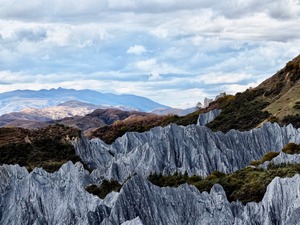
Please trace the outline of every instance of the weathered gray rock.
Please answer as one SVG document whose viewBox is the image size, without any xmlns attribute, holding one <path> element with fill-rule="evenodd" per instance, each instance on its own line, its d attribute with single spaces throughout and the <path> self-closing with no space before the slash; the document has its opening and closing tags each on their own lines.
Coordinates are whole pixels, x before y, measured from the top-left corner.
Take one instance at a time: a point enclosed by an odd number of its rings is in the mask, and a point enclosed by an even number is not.
<svg viewBox="0 0 300 225">
<path fill-rule="evenodd" d="M 264 154 L 270 151 L 280 151 L 287 143 L 291 142 L 300 143 L 300 129 L 296 129 L 290 126 L 281 127 L 277 124 L 266 123 L 262 127 L 245 132 L 241 132 L 232 130 L 225 134 L 221 132 L 213 132 L 209 129 L 203 126 L 192 125 L 185 127 L 172 124 L 164 128 L 158 127 L 152 129 L 148 132 L 140 133 L 133 132 L 127 133 L 123 136 L 115 141 L 111 146 L 98 139 L 88 140 L 84 138 L 73 142 L 77 154 L 88 164 L 97 169 L 93 172 L 93 176 L 99 178 L 100 180 L 104 178 L 113 179 L 124 182 L 129 175 L 138 174 L 145 177 L 154 172 L 158 173 L 169 174 L 177 172 L 188 172 L 189 175 L 196 174 L 202 176 L 206 176 L 215 170 L 229 173 L 245 167 L 252 161 L 260 159 Z"/>
<path fill-rule="evenodd" d="M 239 214 L 240 220 L 238 224 L 283 224 L 300 224 L 299 218 L 300 212 L 300 188 L 299 190 L 300 182 L 300 175 L 298 174 L 291 178 L 282 178 L 276 177 L 269 185 L 263 199 L 261 203 L 248 203 Z"/>
<path fill-rule="evenodd" d="M 299 164 L 300 162 L 300 154 L 287 154 L 283 152 L 279 152 L 281 153 L 276 157 L 271 160 L 272 161 L 267 161 L 260 165 L 259 167 L 262 168 L 267 169 L 270 164 L 277 165 L 285 163 L 286 164 Z"/>
<path fill-rule="evenodd" d="M 136 218 L 132 220 L 128 221 L 127 221 L 121 224 L 122 225 L 143 225 L 143 224 L 139 217 Z"/>
<path fill-rule="evenodd" d="M 112 145 L 108 145 L 98 139 L 88 140 L 84 138 L 73 142 L 77 152 L 83 160 L 97 169 L 91 174 L 84 170 L 80 163 L 74 164 L 70 162 L 64 164 L 58 172 L 48 173 L 41 169 L 37 168 L 30 173 L 24 168 L 18 166 L 6 165 L 0 166 L 0 224 L 6 225 L 17 224 L 51 225 L 64 224 L 138 225 L 167 224 L 177 225 L 190 224 L 234 224 L 238 225 L 251 224 L 299 224 L 300 208 L 300 174 L 290 178 L 275 178 L 268 187 L 266 194 L 261 203 L 249 203 L 245 206 L 238 202 L 228 202 L 223 188 L 219 185 L 215 185 L 209 193 L 205 192 L 201 193 L 193 186 L 184 184 L 176 188 L 167 187 L 163 188 L 157 187 L 144 178 L 152 172 L 168 174 L 178 171 L 205 176 L 215 170 L 228 173 L 244 167 L 251 161 L 259 159 L 268 151 L 278 151 L 289 142 L 300 143 L 300 129 L 296 129 L 291 126 L 281 127 L 276 124 L 267 123 L 260 128 L 245 132 L 231 131 L 226 134 L 219 132 L 213 132 L 203 126 L 192 125 L 187 127 L 172 125 L 165 128 L 157 127 L 148 132 L 140 133 L 129 133 L 118 139 Z M 103 200 L 86 192 L 85 187 L 90 184 L 99 182 L 104 178 L 111 178 L 124 182 L 126 178 L 134 173 L 138 174 L 127 181 L 119 193 L 112 192 Z M 299 162 L 299 155 L 287 155 L 282 153 L 271 161 L 275 164 L 285 162 Z"/>
<path fill-rule="evenodd" d="M 5 225 L 36 224 L 34 225 L 49 224 L 91 224 L 88 219 L 88 213 L 95 214 L 98 205 L 101 204 L 101 200 L 85 191 L 84 187 L 91 182 L 88 172 L 84 170 L 80 163 L 74 164 L 70 162 L 63 165 L 58 172 L 53 173 L 46 173 L 43 169 L 37 168 L 30 173 L 24 168 L 17 165 L 8 165 L 0 166 L 0 224 Z"/>
<path fill-rule="evenodd" d="M 202 114 L 200 114 L 198 119 L 197 121 L 197 125 L 202 126 L 204 126 L 212 121 L 218 116 L 219 116 L 222 110 L 218 109 L 213 109 L 215 110 L 212 110 L 206 113 Z"/>
<path fill-rule="evenodd" d="M 234 216 L 230 209 L 230 204 L 226 199 L 225 193 L 220 185 L 215 185 L 211 191 L 211 195 L 205 192 L 201 194 L 195 187 L 185 184 L 177 188 L 172 188 L 168 187 L 162 188 L 155 186 L 145 179 L 138 176 L 135 176 L 124 185 L 113 208 L 109 217 L 103 221 L 101 225 L 116 224 L 121 224 L 128 220 L 132 220 L 139 217 L 143 225 L 152 224 L 159 225 L 170 224 L 174 225 L 181 224 L 219 224 L 220 221 L 234 221 Z"/>
<path fill-rule="evenodd" d="M 160 225 L 169 224 L 176 225 L 189 224 L 193 225 L 200 224 L 234 224 L 238 225 L 251 224 L 263 224 L 267 225 L 286 224 L 300 224 L 299 218 L 300 212 L 300 175 L 295 175 L 294 177 L 282 179 L 277 177 L 271 182 L 261 203 L 249 203 L 245 206 L 238 202 L 229 203 L 225 195 L 223 188 L 219 185 L 214 185 L 209 194 L 206 192 L 200 193 L 195 187 L 184 184 L 176 188 L 160 188 L 151 184 L 150 182 L 138 176 L 134 177 L 124 185 L 113 208 L 109 217 L 102 221 L 101 225 L 116 224 L 121 224 L 129 220 L 134 220 L 138 217 L 142 224 L 147 225 Z"/>
<path fill-rule="evenodd" d="M 170 224 L 174 225 L 195 224 L 233 224 L 238 225 L 263 224 L 267 225 L 288 224 L 300 224 L 299 218 L 300 214 L 300 174 L 290 178 L 275 178 L 268 187 L 262 202 L 258 203 L 249 203 L 245 206 L 238 202 L 229 203 L 223 189 L 219 184 L 214 185 L 209 194 L 205 192 L 201 193 L 193 186 L 184 184 L 176 188 L 167 187 L 163 188 L 157 187 L 141 176 L 135 176 L 127 181 L 119 193 L 112 192 L 103 200 L 96 197 L 86 192 L 84 187 L 92 181 L 87 171 L 79 164 L 74 165 L 70 162 L 62 166 L 60 170 L 52 174 L 46 172 L 42 169 L 36 169 L 30 173 L 17 165 L 8 165 L 0 166 L 0 225 L 18 224 L 51 225 L 66 225 L 70 224 L 91 225 L 154 225 Z"/>
</svg>

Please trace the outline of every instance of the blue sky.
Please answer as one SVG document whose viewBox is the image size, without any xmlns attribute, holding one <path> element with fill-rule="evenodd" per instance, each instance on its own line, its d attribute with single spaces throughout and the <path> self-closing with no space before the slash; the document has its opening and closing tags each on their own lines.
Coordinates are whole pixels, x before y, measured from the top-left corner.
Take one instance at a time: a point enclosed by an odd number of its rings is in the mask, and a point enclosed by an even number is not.
<svg viewBox="0 0 300 225">
<path fill-rule="evenodd" d="M 183 1 L 175 0 L 121 0 L 75 0 L 71 1 L 51 0 L 29 0 L 25 1 L 9 0 L 0 0 L 0 92 L 18 89 L 30 89 L 55 88 L 59 87 L 79 89 L 93 89 L 101 92 L 126 93 L 140 95 L 173 107 L 184 108 L 195 106 L 198 101 L 203 101 L 204 97 L 214 97 L 220 92 L 235 93 L 257 85 L 283 67 L 285 63 L 300 54 L 300 0 L 187 0 Z"/>
</svg>

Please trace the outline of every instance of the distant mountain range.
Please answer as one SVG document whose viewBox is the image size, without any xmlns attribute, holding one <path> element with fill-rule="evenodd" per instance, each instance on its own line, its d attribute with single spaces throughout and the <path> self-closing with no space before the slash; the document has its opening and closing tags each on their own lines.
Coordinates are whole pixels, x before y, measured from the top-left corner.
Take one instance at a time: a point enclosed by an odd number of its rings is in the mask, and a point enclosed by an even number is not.
<svg viewBox="0 0 300 225">
<path fill-rule="evenodd" d="M 71 89 L 65 89 L 59 88 L 55 89 L 34 91 L 30 90 L 19 90 L 0 94 L 0 127 L 19 127 L 33 129 L 44 127 L 53 124 L 58 123 L 78 128 L 84 131 L 88 129 L 113 124 L 105 122 L 107 118 L 113 118 L 113 122 L 120 119 L 124 119 L 132 115 L 146 116 L 147 112 L 152 114 L 163 115 L 172 114 L 182 116 L 195 111 L 196 108 L 185 109 L 187 110 L 173 108 L 158 103 L 143 97 L 132 95 L 125 95 L 105 94 L 89 90 L 83 90 L 79 91 Z M 120 117 L 115 115 L 127 115 Z"/>
<path fill-rule="evenodd" d="M 192 108 L 183 109 L 173 108 L 162 108 L 153 110 L 151 113 L 159 115 L 166 115 L 171 114 L 180 116 L 184 116 L 191 113 L 195 112 L 197 109 L 196 107 L 192 107 Z"/>
<path fill-rule="evenodd" d="M 96 106 L 96 108 L 118 108 L 128 110 L 134 110 L 146 112 L 149 112 L 159 108 L 170 108 L 169 106 L 163 105 L 144 97 L 134 95 L 126 94 L 120 95 L 108 93 L 101 93 L 96 91 L 90 90 L 80 90 L 57 88 L 59 89 L 52 89 L 48 90 L 44 89 L 38 91 L 28 90 L 18 90 L 4 93 L 0 93 L 0 115 L 5 113 L 16 112 L 20 111 L 25 108 L 44 108 L 49 107 L 56 106 L 63 103 L 68 102 L 68 106 L 73 105 L 78 106 L 79 102 L 82 104 L 92 104 Z"/>
</svg>

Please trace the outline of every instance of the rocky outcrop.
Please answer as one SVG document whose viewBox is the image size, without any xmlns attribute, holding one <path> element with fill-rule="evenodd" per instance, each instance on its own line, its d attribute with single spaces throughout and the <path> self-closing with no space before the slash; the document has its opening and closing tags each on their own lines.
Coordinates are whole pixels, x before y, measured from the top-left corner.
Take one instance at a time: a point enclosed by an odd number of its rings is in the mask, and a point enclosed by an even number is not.
<svg viewBox="0 0 300 225">
<path fill-rule="evenodd" d="M 218 109 L 213 109 L 215 110 L 212 110 L 206 113 L 202 114 L 200 114 L 197 122 L 197 125 L 202 126 L 204 126 L 215 119 L 218 115 L 219 116 L 222 110 Z"/>
<path fill-rule="evenodd" d="M 262 201 L 258 203 L 251 202 L 244 206 L 239 202 L 228 202 L 223 188 L 219 184 L 214 185 L 209 194 L 205 192 L 201 193 L 193 186 L 184 184 L 177 188 L 165 187 L 161 188 L 152 184 L 146 179 L 139 176 L 134 176 L 126 182 L 119 193 L 112 192 L 103 200 L 86 192 L 84 187 L 93 181 L 88 172 L 84 170 L 80 163 L 74 164 L 68 162 L 57 172 L 50 174 L 41 169 L 36 169 L 30 173 L 24 168 L 18 166 L 6 165 L 0 166 L 0 224 L 5 225 L 29 224 L 40 225 L 44 224 L 53 225 L 62 224 L 99 225 L 159 225 L 170 224 L 175 225 L 192 224 L 233 224 L 237 225 L 252 224 L 299 224 L 300 186 L 300 174 L 290 178 L 275 178 L 269 185 Z"/>
<path fill-rule="evenodd" d="M 262 168 L 267 169 L 270 164 L 276 165 L 285 164 L 299 164 L 300 162 L 300 154 L 288 154 L 281 152 L 280 153 L 277 157 L 276 157 L 271 160 L 272 161 L 267 161 L 260 165 L 259 167 Z"/>
<path fill-rule="evenodd" d="M 277 224 L 300 224 L 299 220 L 300 188 L 299 190 L 300 179 L 300 175 L 296 175 L 292 178 L 275 178 L 268 187 L 262 202 L 258 203 L 251 202 L 244 206 L 239 202 L 228 202 L 223 188 L 219 184 L 214 185 L 209 194 L 206 192 L 200 193 L 195 187 L 184 184 L 176 188 L 160 188 L 151 184 L 150 182 L 140 177 L 136 176 L 125 184 L 118 197 L 109 217 L 103 220 L 102 225 L 115 224 L 121 224 L 129 220 L 137 220 L 134 218 L 139 218 L 139 224 L 148 225 L 160 225 L 169 224 L 176 225 L 189 224 L 193 225 L 200 224 L 204 225 L 219 224 L 233 224 L 237 225 L 264 224 L 268 225 Z"/>
<path fill-rule="evenodd" d="M 300 131 L 291 126 L 281 127 L 276 124 L 266 123 L 262 127 L 245 132 L 241 132 L 232 130 L 225 134 L 221 132 L 213 132 L 209 129 L 203 126 L 192 125 L 185 127 L 179 126 L 172 124 L 164 128 L 160 127 L 156 127 L 148 132 L 140 133 L 133 132 L 127 133 L 123 136 L 115 141 L 112 145 L 108 145 L 98 139 L 88 140 L 84 138 L 73 142 L 77 153 L 81 159 L 94 168 L 98 168 L 93 173 L 94 177 L 113 179 L 123 182 L 129 176 L 136 174 L 146 177 L 151 173 L 155 173 L 171 174 L 175 172 L 188 172 L 189 175 L 196 174 L 202 176 L 206 176 L 215 170 L 229 173 L 245 167 L 252 161 L 260 159 L 266 152 L 273 151 L 280 151 L 288 142 L 300 143 Z"/>
<path fill-rule="evenodd" d="M 90 224 L 88 214 L 95 214 L 98 205 L 101 204 L 101 200 L 85 191 L 84 187 L 91 182 L 88 172 L 84 170 L 80 163 L 74 164 L 68 162 L 62 166 L 60 170 L 52 174 L 46 172 L 42 169 L 38 168 L 35 169 L 29 174 L 26 169 L 17 165 L 8 165 L 0 166 L 0 224 L 4 225 L 37 224 L 35 225 L 46 224 Z"/>
</svg>

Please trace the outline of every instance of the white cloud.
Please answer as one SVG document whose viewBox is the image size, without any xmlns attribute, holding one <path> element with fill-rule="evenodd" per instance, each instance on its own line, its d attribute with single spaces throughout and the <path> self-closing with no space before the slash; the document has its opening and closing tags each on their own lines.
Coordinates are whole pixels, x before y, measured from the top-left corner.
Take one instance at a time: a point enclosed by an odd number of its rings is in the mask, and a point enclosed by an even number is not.
<svg viewBox="0 0 300 225">
<path fill-rule="evenodd" d="M 172 65 L 168 63 L 164 62 L 157 62 L 157 59 L 153 58 L 150 59 L 144 60 L 143 60 L 136 62 L 134 65 L 135 68 L 143 72 L 149 73 L 152 74 L 167 74 L 171 73 L 178 74 L 184 74 L 185 72 L 185 71 L 176 65 Z"/>
<path fill-rule="evenodd" d="M 147 52 L 147 51 L 145 47 L 141 45 L 135 45 L 130 47 L 129 47 L 127 51 L 128 54 L 133 54 L 140 55 L 146 52 Z"/>
<path fill-rule="evenodd" d="M 223 86 L 224 91 L 229 94 L 234 94 L 238 92 L 242 92 L 249 88 L 254 88 L 258 86 L 263 80 L 258 80 L 260 81 L 252 82 L 243 85 L 241 84 L 228 84 Z"/>
<path fill-rule="evenodd" d="M 88 1 L 78 0 L 72 2 L 53 0 L 50 5 L 46 0 L 30 0 L 23 2 L 14 0 L 3 2 L 0 8 L 0 59 L 0 91 L 23 87 L 30 88 L 72 87 L 97 89 L 99 91 L 141 94 L 174 106 L 185 105 L 180 101 L 194 102 L 194 93 L 211 97 L 222 91 L 233 92 L 244 89 L 272 75 L 288 61 L 299 54 L 300 38 L 300 5 L 298 0 L 264 1 L 254 0 L 216 1 L 192 0 L 180 1 L 176 0 L 154 1 L 147 0 L 143 1 L 127 0 L 122 1 L 110 0 L 101 1 L 95 0 Z"/>
<path fill-rule="evenodd" d="M 250 74 L 242 74 L 244 73 L 238 74 L 232 74 L 214 73 L 210 73 L 212 74 L 199 75 L 199 76 L 198 80 L 204 83 L 205 84 L 217 84 L 232 83 L 236 83 L 246 80 L 252 79 L 253 76 Z"/>
<path fill-rule="evenodd" d="M 280 1 L 274 1 L 267 10 L 272 17 L 276 18 L 280 18 L 287 19 L 294 18 L 298 16 L 299 16 L 300 6 L 300 2 L 297 0 L 282 0 Z"/>
<path fill-rule="evenodd" d="M 158 91 L 152 95 L 152 99 L 153 99 L 166 105 L 169 105 L 173 107 L 185 109 L 188 108 L 195 107 L 198 102 L 203 102 L 204 98 L 210 95 L 203 90 L 198 88 L 192 88 L 187 90 L 175 89 L 170 89 Z M 176 104 L 173 103 L 176 102 Z"/>
<path fill-rule="evenodd" d="M 144 71 L 151 71 L 157 66 L 156 59 L 152 58 L 151 59 L 145 60 L 140 61 L 136 63 L 136 67 L 141 70 Z"/>
<path fill-rule="evenodd" d="M 161 78 L 160 74 L 156 72 L 152 72 L 151 74 L 150 72 L 149 79 L 149 80 L 153 81 L 161 79 Z"/>
</svg>

